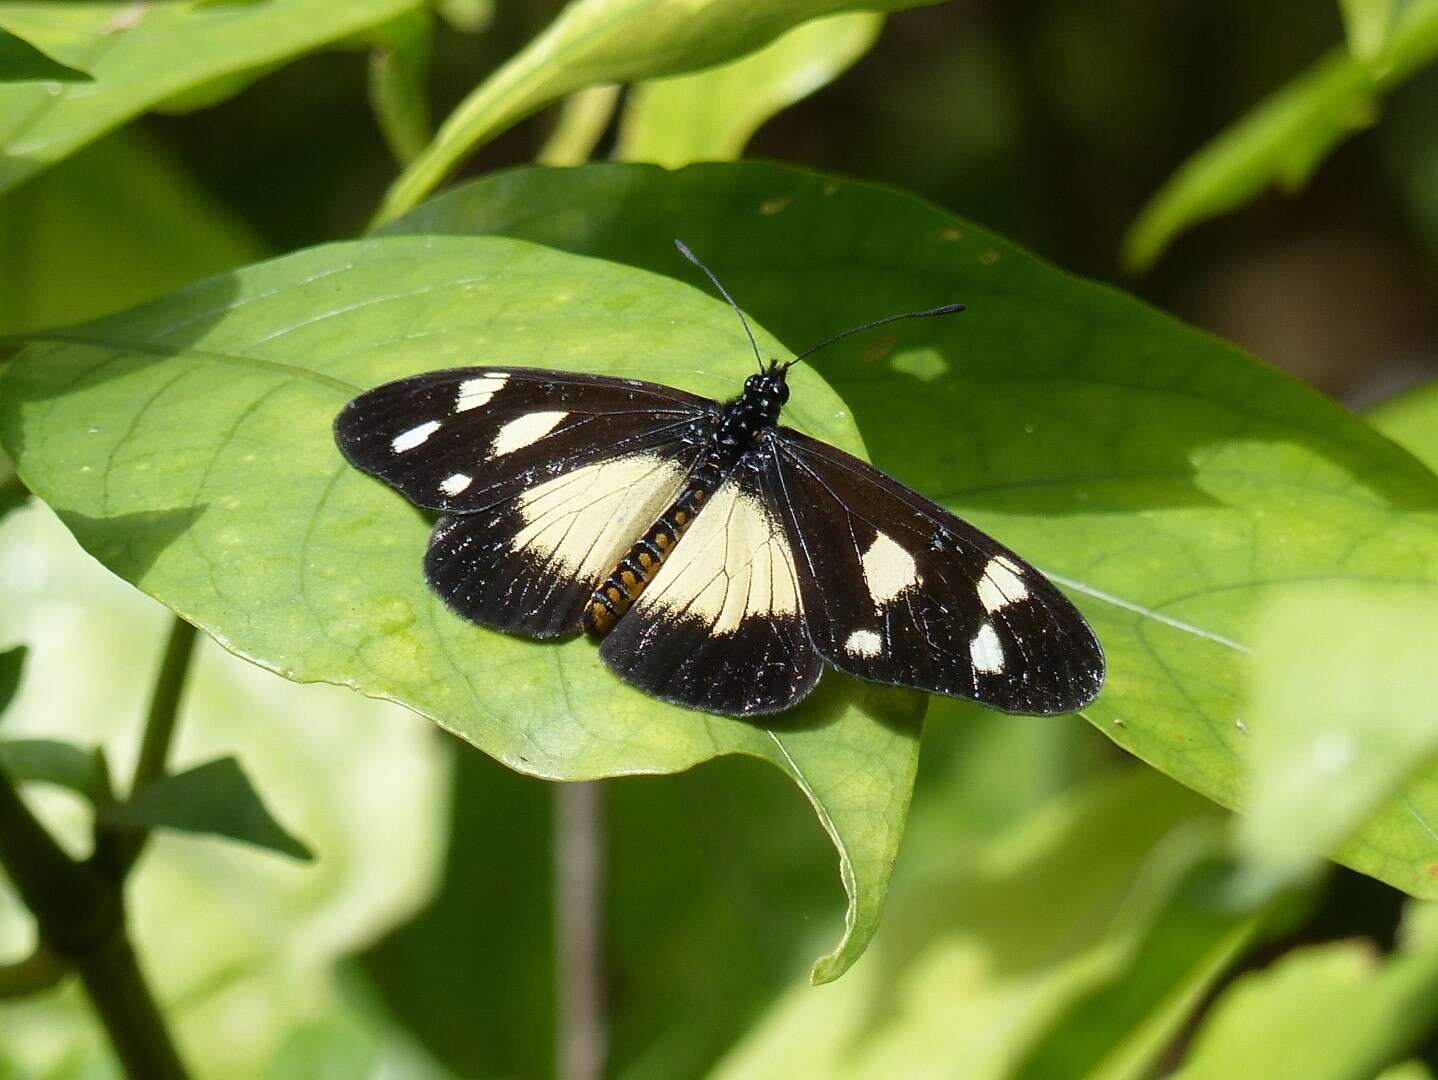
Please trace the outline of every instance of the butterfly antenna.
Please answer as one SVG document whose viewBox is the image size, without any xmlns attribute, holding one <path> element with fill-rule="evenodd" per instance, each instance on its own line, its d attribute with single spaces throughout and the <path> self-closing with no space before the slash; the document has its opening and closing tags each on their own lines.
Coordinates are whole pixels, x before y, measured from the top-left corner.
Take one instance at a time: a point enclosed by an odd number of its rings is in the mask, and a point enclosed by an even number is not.
<svg viewBox="0 0 1438 1080">
<path fill-rule="evenodd" d="M 737 314 L 750 341 L 761 373 L 765 371 L 763 360 L 751 329 L 743 312 L 713 272 L 704 264 L 697 257 L 682 240 L 676 238 L 674 242 L 679 252 L 705 274 Z"/>
<path fill-rule="evenodd" d="M 927 310 L 903 313 L 883 318 L 855 327 L 835 335 L 806 350 L 784 365 L 786 370 L 816 352 L 847 337 L 890 323 L 902 320 L 933 317 L 959 313 L 965 310 L 965 304 L 954 303 Z"/>
</svg>

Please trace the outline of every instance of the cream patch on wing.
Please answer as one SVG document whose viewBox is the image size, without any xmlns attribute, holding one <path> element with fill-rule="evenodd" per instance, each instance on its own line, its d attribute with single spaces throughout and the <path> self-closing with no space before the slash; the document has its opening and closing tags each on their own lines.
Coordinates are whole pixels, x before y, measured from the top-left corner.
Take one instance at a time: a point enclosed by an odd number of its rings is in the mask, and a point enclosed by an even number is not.
<svg viewBox="0 0 1438 1080">
<path fill-rule="evenodd" d="M 657 608 L 673 617 L 699 618 L 716 634 L 736 633 L 745 618 L 766 618 L 776 615 L 797 615 L 801 613 L 796 567 L 782 528 L 758 499 L 742 491 L 737 483 L 726 480 L 706 504 L 635 605 L 635 610 Z"/>
<path fill-rule="evenodd" d="M 970 643 L 971 660 L 976 671 L 988 674 L 1001 674 L 1005 667 L 1005 660 L 1001 643 L 992 623 L 984 623 Z"/>
<path fill-rule="evenodd" d="M 872 598 L 876 605 L 884 605 L 918 582 L 917 566 L 911 555 L 900 545 L 880 531 L 861 559 L 863 572 Z"/>
<path fill-rule="evenodd" d="M 459 386 L 454 407 L 456 413 L 467 411 L 487 404 L 506 384 L 508 376 L 500 373 L 490 373 L 463 381 Z"/>
<path fill-rule="evenodd" d="M 439 486 L 442 493 L 447 496 L 454 497 L 466 490 L 473 482 L 473 476 L 458 471 L 444 479 Z"/>
<path fill-rule="evenodd" d="M 491 453 L 496 456 L 504 455 L 531 445 L 551 432 L 568 415 L 568 411 L 543 411 L 528 413 L 506 423 L 498 430 L 491 448 Z"/>
<path fill-rule="evenodd" d="M 392 450 L 396 453 L 404 453 L 424 443 L 441 425 L 439 421 L 430 420 L 415 426 L 393 438 L 391 442 Z"/>
<path fill-rule="evenodd" d="M 1025 599 L 1029 594 L 1027 587 L 1011 561 L 997 555 L 989 561 L 978 584 L 978 595 L 988 613 L 994 613 L 1009 604 Z"/>
<path fill-rule="evenodd" d="M 639 535 L 643 534 L 676 498 L 688 474 L 678 463 L 647 452 L 588 465 L 547 481 L 521 494 L 516 503 L 525 524 L 513 541 L 514 550 L 530 550 L 542 559 L 555 561 L 574 576 L 597 585 L 615 566 Z"/>
<path fill-rule="evenodd" d="M 858 629 L 851 633 L 845 643 L 845 650 L 853 655 L 867 658 L 879 655 L 883 644 L 881 636 L 875 631 L 870 629 Z"/>
</svg>

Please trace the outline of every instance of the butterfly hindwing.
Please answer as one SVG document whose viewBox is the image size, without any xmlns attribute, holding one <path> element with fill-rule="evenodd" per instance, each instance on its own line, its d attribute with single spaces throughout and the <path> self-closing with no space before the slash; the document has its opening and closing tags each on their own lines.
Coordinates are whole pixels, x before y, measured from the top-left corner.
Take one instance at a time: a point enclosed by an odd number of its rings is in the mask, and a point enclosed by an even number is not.
<svg viewBox="0 0 1438 1080">
<path fill-rule="evenodd" d="M 390 483 L 420 508 L 469 514 L 487 508 L 545 481 L 608 457 L 634 454 L 676 442 L 703 443 L 711 433 L 720 407 L 712 401 L 667 387 L 633 380 L 529 368 L 473 367 L 426 373 L 384 384 L 353 399 L 335 419 L 336 441 L 351 464 Z"/>
<path fill-rule="evenodd" d="M 442 516 L 431 537 L 424 564 L 427 581 L 452 609 L 471 621 L 494 629 L 543 639 L 576 633 L 586 601 L 642 531 L 648 528 L 678 494 L 698 454 L 684 442 L 676 442 L 642 451 L 605 458 L 546 480 L 480 512 Z"/>
<path fill-rule="evenodd" d="M 802 700 L 815 686 L 824 665 L 805 632 L 803 602 L 789 539 L 762 490 L 757 458 L 747 454 L 719 486 L 650 583 L 603 641 L 599 654 L 611 669 L 649 694 L 678 705 L 730 715 L 749 716 L 777 712 Z"/>
<path fill-rule="evenodd" d="M 1042 574 L 988 536 L 851 455 L 784 427 L 764 433 L 764 486 L 791 542 L 808 633 L 819 655 L 839 669 L 862 678 L 967 698 L 1002 710 L 1046 714 L 1074 711 L 1092 701 L 1104 679 L 1104 657 L 1094 634 L 1076 608 Z"/>
<path fill-rule="evenodd" d="M 585 601 L 641 532 L 672 502 L 712 436 L 717 404 L 657 384 L 537 369 L 486 367 L 433 372 L 386 384 L 355 398 L 335 420 L 336 441 L 351 463 L 387 481 L 420 507 L 445 511 L 433 530 L 423 566 L 428 582 L 453 610 L 479 625 L 531 637 L 548 638 L 577 633 Z"/>
</svg>

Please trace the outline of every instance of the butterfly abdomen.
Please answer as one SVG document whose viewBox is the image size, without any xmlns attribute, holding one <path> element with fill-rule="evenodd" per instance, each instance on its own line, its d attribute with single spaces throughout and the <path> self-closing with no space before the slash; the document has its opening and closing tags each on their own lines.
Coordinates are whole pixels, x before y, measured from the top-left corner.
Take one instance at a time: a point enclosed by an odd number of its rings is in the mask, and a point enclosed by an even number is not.
<svg viewBox="0 0 1438 1080">
<path fill-rule="evenodd" d="M 593 593 L 582 617 L 582 626 L 587 633 L 597 637 L 605 636 L 639 596 L 688 528 L 705 500 L 712 492 L 716 480 L 701 468 L 671 505 L 618 563 L 615 569 Z"/>
</svg>

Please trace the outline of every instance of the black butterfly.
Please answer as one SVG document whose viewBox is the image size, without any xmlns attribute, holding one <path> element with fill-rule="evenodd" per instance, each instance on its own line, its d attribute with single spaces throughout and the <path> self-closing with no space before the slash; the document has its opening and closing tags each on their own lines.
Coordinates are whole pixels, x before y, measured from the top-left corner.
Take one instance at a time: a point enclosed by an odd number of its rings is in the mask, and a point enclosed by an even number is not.
<svg viewBox="0 0 1438 1080">
<path fill-rule="evenodd" d="M 865 462 L 776 423 L 788 396 L 787 369 L 825 344 L 886 322 L 962 311 L 953 306 L 891 317 L 844 332 L 784 365 L 772 360 L 727 404 L 641 381 L 527 368 L 484 366 L 431 372 L 385 384 L 352 400 L 334 422 L 338 445 L 351 464 L 384 480 L 420 507 L 440 511 L 423 565 L 428 583 L 456 613 L 484 627 L 547 640 L 586 631 L 602 640 L 599 655 L 622 678 L 664 701 L 719 714 L 751 716 L 788 709 L 811 693 L 826 663 L 860 678 L 962 697 L 1007 711 L 1046 714 L 1077 710 L 1095 698 L 1104 679 L 1105 656 L 1081 614 L 1043 575 L 991 538 Z M 679 247 L 733 303 L 715 277 L 680 243 Z"/>
</svg>

